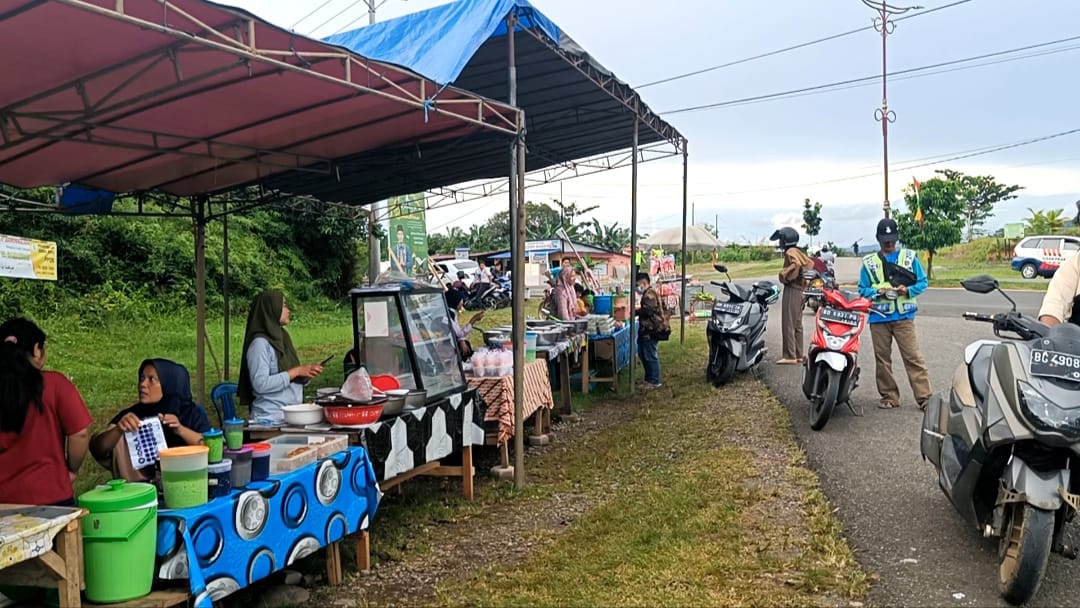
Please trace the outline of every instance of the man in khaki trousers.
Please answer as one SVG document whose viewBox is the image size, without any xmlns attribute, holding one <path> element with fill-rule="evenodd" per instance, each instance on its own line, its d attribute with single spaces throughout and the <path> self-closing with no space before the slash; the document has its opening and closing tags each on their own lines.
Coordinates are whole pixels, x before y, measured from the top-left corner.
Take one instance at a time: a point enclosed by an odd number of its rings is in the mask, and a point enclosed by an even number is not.
<svg viewBox="0 0 1080 608">
<path fill-rule="evenodd" d="M 881 251 L 864 257 L 859 283 L 860 294 L 875 301 L 869 320 L 875 358 L 875 373 L 881 409 L 892 409 L 900 406 L 900 392 L 892 370 L 893 342 L 897 344 L 917 406 L 924 409 L 931 396 L 928 370 L 919 348 L 915 325 L 915 315 L 918 309 L 916 297 L 928 287 L 928 279 L 914 251 L 898 247 L 897 225 L 892 219 L 883 219 L 878 223 L 876 235 Z"/>
<path fill-rule="evenodd" d="M 790 227 L 783 227 L 773 233 L 770 240 L 778 241 L 784 257 L 784 265 L 778 276 L 779 281 L 784 285 L 782 304 L 782 358 L 776 362 L 781 365 L 797 365 L 803 363 L 803 335 L 802 316 L 803 284 L 802 271 L 813 267 L 812 260 L 798 247 L 799 233 Z"/>
</svg>

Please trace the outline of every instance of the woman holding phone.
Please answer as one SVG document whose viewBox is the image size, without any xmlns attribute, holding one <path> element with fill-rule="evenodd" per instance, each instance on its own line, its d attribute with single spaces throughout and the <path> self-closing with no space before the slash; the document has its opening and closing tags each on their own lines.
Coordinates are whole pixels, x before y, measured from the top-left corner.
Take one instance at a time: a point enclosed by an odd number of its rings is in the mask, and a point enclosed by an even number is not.
<svg viewBox="0 0 1080 608">
<path fill-rule="evenodd" d="M 247 320 L 238 387 L 238 396 L 241 402 L 250 405 L 252 418 L 283 419 L 281 406 L 299 404 L 303 399 L 303 385 L 320 374 L 327 359 L 323 363 L 302 365 L 285 326 L 291 321 L 291 312 L 281 291 L 268 290 L 259 294 L 252 303 Z"/>
</svg>

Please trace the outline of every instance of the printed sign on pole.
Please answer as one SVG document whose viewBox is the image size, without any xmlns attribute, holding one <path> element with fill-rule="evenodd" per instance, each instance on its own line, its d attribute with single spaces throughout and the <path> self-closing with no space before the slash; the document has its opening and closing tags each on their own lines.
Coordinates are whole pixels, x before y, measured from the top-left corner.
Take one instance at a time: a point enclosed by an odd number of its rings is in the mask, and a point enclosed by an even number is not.
<svg viewBox="0 0 1080 608">
<path fill-rule="evenodd" d="M 388 201 L 389 231 L 387 242 L 391 269 L 412 276 L 416 268 L 425 266 L 428 255 L 428 247 L 425 220 L 425 193 L 391 197 Z"/>
<path fill-rule="evenodd" d="M 41 241 L 6 235 L 0 235 L 0 276 L 5 277 L 57 281 L 57 247 L 55 242 Z"/>
</svg>

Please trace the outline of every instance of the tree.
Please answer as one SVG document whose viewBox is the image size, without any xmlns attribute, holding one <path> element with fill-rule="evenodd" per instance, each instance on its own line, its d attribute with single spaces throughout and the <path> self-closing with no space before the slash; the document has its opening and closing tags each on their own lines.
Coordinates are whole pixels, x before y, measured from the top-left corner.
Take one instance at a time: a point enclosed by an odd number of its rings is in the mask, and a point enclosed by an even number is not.
<svg viewBox="0 0 1080 608">
<path fill-rule="evenodd" d="M 820 202 L 811 203 L 810 199 L 806 198 L 804 202 L 804 208 L 802 213 L 803 221 L 802 227 L 812 242 L 814 236 L 820 235 L 821 221 L 821 212 L 822 206 Z"/>
<path fill-rule="evenodd" d="M 961 241 L 967 220 L 966 207 L 959 181 L 934 178 L 922 184 L 918 200 L 912 187 L 905 192 L 905 202 L 909 212 L 895 214 L 900 240 L 905 246 L 918 250 L 926 250 L 928 255 L 927 275 L 932 276 L 933 255 L 941 248 L 956 244 Z M 915 220 L 915 212 L 921 206 L 924 222 L 921 228 Z"/>
<path fill-rule="evenodd" d="M 960 189 L 960 195 L 965 205 L 965 215 L 967 227 L 967 240 L 972 240 L 978 228 L 982 226 L 992 215 L 996 204 L 1002 201 L 1017 198 L 1016 192 L 1024 188 L 1018 185 L 1006 185 L 998 183 L 992 176 L 977 176 L 967 175 L 959 171 L 945 169 L 934 172 L 943 176 L 946 180 L 956 182 Z"/>
<path fill-rule="evenodd" d="M 1025 232 L 1029 234 L 1050 234 L 1058 232 L 1064 229 L 1066 221 L 1064 213 L 1064 209 L 1057 209 L 1048 211 L 1040 210 L 1037 211 L 1029 208 L 1029 217 L 1024 219 L 1025 225 Z"/>
</svg>

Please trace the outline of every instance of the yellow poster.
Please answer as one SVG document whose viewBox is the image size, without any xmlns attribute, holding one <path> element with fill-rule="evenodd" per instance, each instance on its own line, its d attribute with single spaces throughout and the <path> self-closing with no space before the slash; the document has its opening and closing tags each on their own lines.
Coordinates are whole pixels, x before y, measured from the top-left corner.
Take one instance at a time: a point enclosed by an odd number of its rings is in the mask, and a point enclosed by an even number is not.
<svg viewBox="0 0 1080 608">
<path fill-rule="evenodd" d="M 0 235 L 0 277 L 18 278 L 44 280 L 57 280 L 57 247 L 55 242 L 41 241 L 6 235 Z"/>
</svg>

